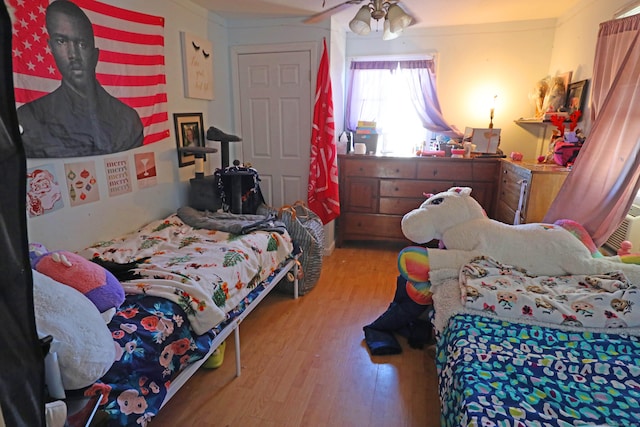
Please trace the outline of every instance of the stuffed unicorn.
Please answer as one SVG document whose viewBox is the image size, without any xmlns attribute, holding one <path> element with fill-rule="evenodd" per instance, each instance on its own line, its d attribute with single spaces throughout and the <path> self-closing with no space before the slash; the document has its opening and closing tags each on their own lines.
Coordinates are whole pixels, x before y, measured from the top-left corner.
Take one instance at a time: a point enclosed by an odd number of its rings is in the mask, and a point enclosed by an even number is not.
<svg viewBox="0 0 640 427">
<path fill-rule="evenodd" d="M 622 271 L 632 283 L 640 283 L 640 254 L 602 256 L 586 231 L 576 222 L 564 220 L 552 224 L 536 223 L 517 225 L 508 225 L 488 218 L 479 203 L 471 197 L 471 187 L 454 187 L 444 192 L 432 195 L 418 208 L 406 214 L 402 220 L 402 231 L 406 238 L 420 245 L 438 238 L 445 249 L 429 249 L 418 246 L 411 246 L 402 250 L 398 258 L 398 267 L 402 276 L 424 292 L 429 289 L 429 272 L 435 257 L 438 261 L 438 267 L 456 268 L 480 255 L 489 256 L 503 263 L 526 269 L 529 273 L 539 275 L 601 274 L 613 271 Z"/>
</svg>

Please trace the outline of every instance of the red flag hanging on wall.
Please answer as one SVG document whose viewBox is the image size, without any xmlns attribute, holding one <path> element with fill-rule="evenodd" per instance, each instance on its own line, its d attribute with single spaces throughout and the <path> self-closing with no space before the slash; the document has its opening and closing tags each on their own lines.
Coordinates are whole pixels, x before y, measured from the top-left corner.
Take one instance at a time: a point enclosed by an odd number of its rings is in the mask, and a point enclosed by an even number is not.
<svg viewBox="0 0 640 427">
<path fill-rule="evenodd" d="M 144 145 L 169 138 L 169 122 L 167 101 L 164 50 L 164 18 L 128 10 L 93 0 L 72 0 L 86 13 L 93 25 L 96 45 L 100 50 L 96 73 L 97 79 L 108 92 L 137 111 L 144 127 Z M 47 44 L 48 36 L 45 27 L 45 12 L 50 0 L 9 0 L 9 4 L 14 8 L 15 17 L 13 25 L 13 64 L 16 107 L 40 97 L 54 90 L 59 86 L 61 78 Z"/>
<path fill-rule="evenodd" d="M 317 214 L 325 225 L 340 215 L 339 192 L 337 166 L 337 150 L 334 138 L 335 132 L 333 113 L 332 88 L 329 73 L 329 68 L 326 39 L 323 43 L 323 52 L 318 70 L 311 141 L 310 166 L 308 185 L 308 207 Z"/>
</svg>

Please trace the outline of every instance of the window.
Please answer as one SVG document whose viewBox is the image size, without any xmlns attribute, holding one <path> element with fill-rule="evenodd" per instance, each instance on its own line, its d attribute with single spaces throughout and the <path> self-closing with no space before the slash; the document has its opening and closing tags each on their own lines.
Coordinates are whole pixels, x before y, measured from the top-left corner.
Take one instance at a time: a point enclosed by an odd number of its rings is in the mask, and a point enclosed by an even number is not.
<svg viewBox="0 0 640 427">
<path fill-rule="evenodd" d="M 358 121 L 366 121 L 375 122 L 379 136 L 377 154 L 387 155 L 406 156 L 413 155 L 417 147 L 427 143 L 438 135 L 453 137 L 459 137 L 457 130 L 453 130 L 442 117 L 435 89 L 434 61 L 430 58 L 422 60 L 351 61 L 347 102 L 347 129 L 356 132 Z"/>
</svg>

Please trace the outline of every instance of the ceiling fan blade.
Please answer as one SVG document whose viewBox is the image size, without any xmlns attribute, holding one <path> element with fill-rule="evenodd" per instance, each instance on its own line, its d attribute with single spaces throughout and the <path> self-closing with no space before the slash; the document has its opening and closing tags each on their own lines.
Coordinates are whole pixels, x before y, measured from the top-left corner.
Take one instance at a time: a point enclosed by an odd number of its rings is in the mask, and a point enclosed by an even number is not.
<svg viewBox="0 0 640 427">
<path fill-rule="evenodd" d="M 415 15 L 407 5 L 406 7 L 406 3 L 398 1 L 397 4 L 402 7 L 402 8 L 408 15 L 412 17 L 411 24 L 410 22 L 409 26 L 412 26 L 420 22 L 416 14 Z"/>
<path fill-rule="evenodd" d="M 303 22 L 307 24 L 315 23 L 319 22 L 348 7 L 352 5 L 356 5 L 364 2 L 364 0 L 349 0 L 342 3 L 325 10 L 321 12 L 317 13 L 306 19 Z"/>
</svg>

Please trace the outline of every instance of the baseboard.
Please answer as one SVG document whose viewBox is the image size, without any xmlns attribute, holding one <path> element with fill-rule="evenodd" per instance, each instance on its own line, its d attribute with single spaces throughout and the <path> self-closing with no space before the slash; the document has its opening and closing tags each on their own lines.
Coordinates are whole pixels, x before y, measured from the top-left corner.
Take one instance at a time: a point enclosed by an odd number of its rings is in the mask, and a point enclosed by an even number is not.
<svg viewBox="0 0 640 427">
<path fill-rule="evenodd" d="M 323 255 L 326 256 L 330 256 L 333 252 L 335 249 L 335 241 L 332 241 L 330 245 L 329 246 L 324 248 Z"/>
</svg>

